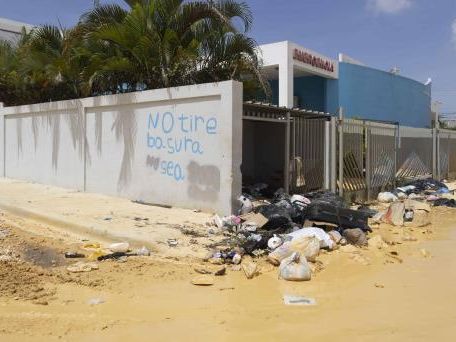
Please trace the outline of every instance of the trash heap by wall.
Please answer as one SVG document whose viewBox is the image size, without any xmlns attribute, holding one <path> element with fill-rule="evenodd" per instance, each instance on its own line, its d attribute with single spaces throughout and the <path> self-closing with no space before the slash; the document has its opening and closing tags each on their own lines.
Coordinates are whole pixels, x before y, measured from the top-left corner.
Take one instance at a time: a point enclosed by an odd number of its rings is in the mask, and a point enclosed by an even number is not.
<svg viewBox="0 0 456 342">
<path fill-rule="evenodd" d="M 236 197 L 241 193 L 242 131 L 242 83 L 228 81 L 216 83 L 146 91 L 24 106 L 0 108 L 0 173 L 5 177 L 118 196 L 151 203 L 214 211 L 224 214 L 231 214 Z"/>
</svg>

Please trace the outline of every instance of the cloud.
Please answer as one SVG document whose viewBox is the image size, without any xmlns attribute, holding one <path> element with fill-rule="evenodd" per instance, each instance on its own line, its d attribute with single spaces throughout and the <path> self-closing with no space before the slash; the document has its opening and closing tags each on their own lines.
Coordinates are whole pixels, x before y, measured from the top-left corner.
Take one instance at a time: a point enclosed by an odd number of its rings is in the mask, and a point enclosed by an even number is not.
<svg viewBox="0 0 456 342">
<path fill-rule="evenodd" d="M 456 48 L 456 19 L 454 19 L 451 26 L 452 42 L 455 48 Z"/>
<path fill-rule="evenodd" d="M 412 0 L 368 0 L 368 8 L 378 13 L 396 14 L 411 7 L 412 5 Z"/>
</svg>

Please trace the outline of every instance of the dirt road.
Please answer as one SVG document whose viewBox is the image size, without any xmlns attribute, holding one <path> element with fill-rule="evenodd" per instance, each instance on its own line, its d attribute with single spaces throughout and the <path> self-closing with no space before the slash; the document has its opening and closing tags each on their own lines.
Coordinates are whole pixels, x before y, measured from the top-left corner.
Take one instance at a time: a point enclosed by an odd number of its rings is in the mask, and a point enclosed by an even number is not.
<svg viewBox="0 0 456 342">
<path fill-rule="evenodd" d="M 75 262 L 62 258 L 63 252 L 78 248 L 82 242 L 79 238 L 3 214 L 0 224 L 0 341 L 181 341 L 278 341 L 282 340 L 339 341 L 452 341 L 455 333 L 456 313 L 456 247 L 456 210 L 439 208 L 433 212 L 433 226 L 418 229 L 382 227 L 376 229 L 391 245 L 385 249 L 371 248 L 354 252 L 350 249 L 342 249 L 319 256 L 325 268 L 309 282 L 296 283 L 277 280 L 277 270 L 261 260 L 261 275 L 248 281 L 242 272 L 228 270 L 228 275 L 217 277 L 214 286 L 198 287 L 190 284 L 195 265 L 182 260 L 165 260 L 154 257 L 131 257 L 124 263 L 106 261 L 99 263 L 99 270 L 78 274 L 66 272 L 66 265 Z M 295 307 L 283 305 L 283 294 L 302 295 L 317 300 L 317 306 Z M 403 230 L 418 241 L 403 241 Z M 100 299 L 103 303 L 95 305 L 88 304 L 92 299 Z"/>
</svg>

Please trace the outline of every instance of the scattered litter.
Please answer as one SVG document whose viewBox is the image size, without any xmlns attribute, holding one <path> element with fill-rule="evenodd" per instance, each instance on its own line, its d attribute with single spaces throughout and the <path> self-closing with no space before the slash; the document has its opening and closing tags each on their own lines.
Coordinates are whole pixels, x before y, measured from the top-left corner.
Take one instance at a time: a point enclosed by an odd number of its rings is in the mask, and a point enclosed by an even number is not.
<svg viewBox="0 0 456 342">
<path fill-rule="evenodd" d="M 127 262 L 127 258 L 128 259 L 126 255 L 123 256 L 121 256 L 114 259 L 119 263 L 123 263 Z"/>
<path fill-rule="evenodd" d="M 423 210 L 427 212 L 431 212 L 431 207 L 429 204 L 415 200 L 409 199 L 404 202 L 405 208 L 407 210 Z"/>
<path fill-rule="evenodd" d="M 115 253 L 116 252 L 121 252 L 125 253 L 128 252 L 129 248 L 130 247 L 128 242 L 123 242 L 119 243 L 114 243 L 109 245 L 108 249 Z"/>
<path fill-rule="evenodd" d="M 70 272 L 74 273 L 89 272 L 93 270 L 98 270 L 99 268 L 97 264 L 95 263 L 88 263 L 82 262 L 78 262 L 66 268 Z"/>
<path fill-rule="evenodd" d="M 396 202 L 391 204 L 383 218 L 383 222 L 397 226 L 403 226 L 404 224 L 405 207 L 404 203 L 400 202 Z"/>
<path fill-rule="evenodd" d="M 374 286 L 377 288 L 384 288 L 385 286 L 384 285 L 379 283 L 375 283 Z"/>
<path fill-rule="evenodd" d="M 240 219 L 246 222 L 252 222 L 256 224 L 258 228 L 262 228 L 268 221 L 268 220 L 265 216 L 260 213 L 256 213 L 250 212 L 250 213 L 243 215 L 240 216 Z"/>
<path fill-rule="evenodd" d="M 97 305 L 105 303 L 105 300 L 101 298 L 93 298 L 88 301 L 89 306 L 90 305 Z"/>
<path fill-rule="evenodd" d="M 233 287 L 221 287 L 223 288 L 219 288 L 219 291 L 231 290 L 235 290 L 235 288 Z"/>
<path fill-rule="evenodd" d="M 215 280 L 213 276 L 205 274 L 206 275 L 200 275 L 193 278 L 192 278 L 191 282 L 193 285 L 202 286 L 210 286 L 214 284 L 215 282 Z"/>
<path fill-rule="evenodd" d="M 194 271 L 200 274 L 211 274 L 214 273 L 210 270 L 206 268 L 202 267 L 196 267 L 195 266 Z"/>
<path fill-rule="evenodd" d="M 168 238 L 167 243 L 169 247 L 174 247 L 178 246 L 178 241 L 175 239 L 169 239 Z"/>
<path fill-rule="evenodd" d="M 251 261 L 247 261 L 241 265 L 242 268 L 247 279 L 251 279 L 255 277 L 259 272 L 257 264 Z"/>
<path fill-rule="evenodd" d="M 342 235 L 336 230 L 331 230 L 333 231 L 329 231 L 328 234 L 334 242 L 334 243 L 338 244 L 340 243 L 342 239 Z"/>
<path fill-rule="evenodd" d="M 82 248 L 88 250 L 100 249 L 100 247 L 101 247 L 99 243 L 87 243 L 83 245 Z"/>
<path fill-rule="evenodd" d="M 243 215 L 243 214 L 247 214 L 251 212 L 253 209 L 253 204 L 250 199 L 245 196 L 241 195 L 238 199 L 238 200 L 240 203 L 241 207 L 239 212 Z"/>
<path fill-rule="evenodd" d="M 126 254 L 125 252 L 115 252 L 113 253 L 112 253 L 100 256 L 96 259 L 99 261 L 107 260 L 112 259 L 118 259 L 127 255 Z"/>
<path fill-rule="evenodd" d="M 398 200 L 398 197 L 392 193 L 390 192 L 380 192 L 378 195 L 377 200 L 382 203 L 389 203 L 394 202 Z"/>
<path fill-rule="evenodd" d="M 81 253 L 73 252 L 65 252 L 65 258 L 85 258 L 85 255 Z"/>
<path fill-rule="evenodd" d="M 439 198 L 434 201 L 434 206 L 444 206 L 452 208 L 456 208 L 456 201 L 453 199 L 443 198 Z"/>
<path fill-rule="evenodd" d="M 414 211 L 409 209 L 405 209 L 404 220 L 404 222 L 412 222 L 414 217 Z"/>
<path fill-rule="evenodd" d="M 292 238 L 292 240 L 293 240 L 300 237 L 310 237 L 314 236 L 315 237 L 319 240 L 320 246 L 322 248 L 326 248 L 333 249 L 335 244 L 331 238 L 323 229 L 319 228 L 311 227 L 307 227 L 309 228 L 303 228 L 287 235 L 288 236 Z"/>
<path fill-rule="evenodd" d="M 272 249 L 270 250 L 275 250 L 277 248 L 281 245 L 283 244 L 283 240 L 279 237 L 276 235 L 273 236 L 273 237 L 268 240 L 268 248 Z"/>
<path fill-rule="evenodd" d="M 99 259 L 98 258 L 106 255 L 110 253 L 100 249 L 98 249 L 87 256 L 87 260 L 91 261 L 95 261 Z"/>
<path fill-rule="evenodd" d="M 137 249 L 134 253 L 135 255 L 140 256 L 150 256 L 151 252 L 150 251 L 147 247 L 144 246 L 139 249 Z"/>
<path fill-rule="evenodd" d="M 233 256 L 232 261 L 234 265 L 238 265 L 240 264 L 242 260 L 242 256 L 238 253 L 237 253 Z"/>
<path fill-rule="evenodd" d="M 342 234 L 347 241 L 347 242 L 356 246 L 364 246 L 368 245 L 367 237 L 366 235 L 361 229 L 357 228 L 352 228 L 354 229 L 345 229 Z"/>
<path fill-rule="evenodd" d="M 221 276 L 226 274 L 226 267 L 224 266 L 220 268 L 215 271 L 214 274 L 216 276 Z"/>
<path fill-rule="evenodd" d="M 306 297 L 300 296 L 284 295 L 283 298 L 284 304 L 287 305 L 307 306 L 312 306 L 317 304 L 315 299 L 313 298 Z"/>
</svg>

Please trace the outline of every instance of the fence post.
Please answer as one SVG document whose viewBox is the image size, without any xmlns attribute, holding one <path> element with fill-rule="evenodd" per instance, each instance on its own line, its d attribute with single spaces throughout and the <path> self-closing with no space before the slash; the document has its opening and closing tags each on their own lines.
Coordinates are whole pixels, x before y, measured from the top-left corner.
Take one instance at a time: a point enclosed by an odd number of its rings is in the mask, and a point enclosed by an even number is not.
<svg viewBox="0 0 456 342">
<path fill-rule="evenodd" d="M 398 162 L 398 154 L 400 147 L 400 125 L 398 124 L 397 123 L 395 128 L 395 132 L 394 139 L 395 137 L 394 147 L 394 166 L 393 185 L 395 189 L 397 186 L 397 182 Z"/>
<path fill-rule="evenodd" d="M 3 126 L 3 137 L 2 141 L 3 147 L 2 145 L 3 159 L 3 167 L 1 171 L 3 177 L 6 177 L 6 127 L 5 116 L 3 115 L 2 114 L 1 118 Z M 0 102 L 0 108 L 2 108 L 4 107 L 4 103 L 2 102 Z"/>
<path fill-rule="evenodd" d="M 339 129 L 339 144 L 338 148 L 339 158 L 339 170 L 338 174 L 339 184 L 339 196 L 343 196 L 343 192 L 344 192 L 343 188 L 344 176 L 343 178 L 344 172 L 344 164 L 343 166 L 344 158 L 344 144 L 343 115 L 343 108 L 341 107 L 340 106 L 339 110 L 338 131 Z"/>
<path fill-rule="evenodd" d="M 337 190 L 337 147 L 336 134 L 337 124 L 336 117 L 332 116 L 330 121 L 331 127 L 331 147 L 330 151 L 331 155 L 331 161 L 330 159 L 331 168 L 330 172 L 331 190 L 335 194 Z"/>
<path fill-rule="evenodd" d="M 285 193 L 289 193 L 290 187 L 290 126 L 291 128 L 290 121 L 290 116 L 291 118 L 290 112 L 287 112 L 286 117 L 286 122 L 285 143 L 285 148 L 284 169 L 284 189 Z"/>
<path fill-rule="evenodd" d="M 364 154 L 366 163 L 365 164 L 365 176 L 367 197 L 367 201 L 370 201 L 371 197 L 371 165 L 370 144 L 370 128 L 366 123 L 364 120 L 363 124 L 365 143 L 365 149 Z"/>
<path fill-rule="evenodd" d="M 330 133 L 331 125 L 330 127 L 331 121 L 327 120 L 326 122 L 325 120 L 325 130 L 324 163 L 324 187 L 326 190 L 330 189 L 330 185 L 331 177 L 330 175 L 331 171 L 331 135 L 330 137 L 331 131 Z"/>
</svg>

